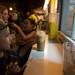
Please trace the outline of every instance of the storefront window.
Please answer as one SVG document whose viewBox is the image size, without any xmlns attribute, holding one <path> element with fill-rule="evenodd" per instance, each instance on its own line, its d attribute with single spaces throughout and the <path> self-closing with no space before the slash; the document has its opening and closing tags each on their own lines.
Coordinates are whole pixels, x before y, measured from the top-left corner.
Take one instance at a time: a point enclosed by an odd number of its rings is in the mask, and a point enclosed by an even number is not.
<svg viewBox="0 0 75 75">
<path fill-rule="evenodd" d="M 63 0 L 63 8 L 62 13 L 61 26 L 61 31 L 65 33 L 66 35 L 73 39 L 75 39 L 75 1 L 73 1 L 73 4 L 71 0 Z"/>
</svg>

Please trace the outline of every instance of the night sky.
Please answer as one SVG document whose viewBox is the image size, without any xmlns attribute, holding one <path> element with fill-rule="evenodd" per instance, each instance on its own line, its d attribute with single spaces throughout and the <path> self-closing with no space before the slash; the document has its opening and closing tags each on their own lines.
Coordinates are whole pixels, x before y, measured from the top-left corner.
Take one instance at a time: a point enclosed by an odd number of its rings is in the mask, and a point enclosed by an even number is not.
<svg viewBox="0 0 75 75">
<path fill-rule="evenodd" d="M 13 2 L 15 2 L 17 4 L 17 8 L 21 10 L 26 12 L 36 8 L 40 7 L 44 5 L 44 0 L 0 0 L 2 2 L 10 2 L 8 3 Z"/>
<path fill-rule="evenodd" d="M 18 5 L 21 9 L 26 11 L 36 8 L 40 7 L 44 5 L 44 0 L 21 0 L 23 1 L 18 1 Z"/>
</svg>

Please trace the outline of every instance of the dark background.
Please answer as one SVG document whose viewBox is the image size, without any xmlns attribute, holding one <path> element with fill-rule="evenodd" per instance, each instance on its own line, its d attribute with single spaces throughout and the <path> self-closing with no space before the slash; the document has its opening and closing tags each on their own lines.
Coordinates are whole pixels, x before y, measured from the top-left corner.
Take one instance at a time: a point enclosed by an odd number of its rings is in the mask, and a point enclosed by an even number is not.
<svg viewBox="0 0 75 75">
<path fill-rule="evenodd" d="M 38 7 L 43 7 L 44 3 L 45 0 L 0 0 L 0 3 L 4 3 L 2 4 L 9 6 L 7 5 L 11 6 L 9 5 L 15 5 L 17 9 L 24 12 L 31 11 L 33 9 L 40 8 Z"/>
</svg>

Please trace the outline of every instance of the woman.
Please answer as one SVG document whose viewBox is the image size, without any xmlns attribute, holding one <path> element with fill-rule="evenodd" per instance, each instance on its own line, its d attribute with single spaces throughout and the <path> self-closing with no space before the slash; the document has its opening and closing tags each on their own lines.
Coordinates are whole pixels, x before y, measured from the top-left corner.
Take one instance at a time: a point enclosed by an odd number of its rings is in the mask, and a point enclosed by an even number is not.
<svg viewBox="0 0 75 75">
<path fill-rule="evenodd" d="M 32 24 L 36 24 L 34 23 L 36 22 L 30 19 L 28 19 L 24 20 L 24 21 L 19 28 L 19 26 L 18 25 L 14 24 L 14 26 L 17 32 L 17 36 L 16 34 L 17 38 L 17 42 L 18 46 L 21 46 L 19 48 L 20 52 L 19 50 L 20 55 L 22 58 L 22 65 L 20 66 L 23 66 L 27 61 L 29 57 L 32 47 L 32 45 L 36 43 L 36 38 L 37 40 L 36 33 L 36 29 L 34 29 L 35 25 Z"/>
</svg>

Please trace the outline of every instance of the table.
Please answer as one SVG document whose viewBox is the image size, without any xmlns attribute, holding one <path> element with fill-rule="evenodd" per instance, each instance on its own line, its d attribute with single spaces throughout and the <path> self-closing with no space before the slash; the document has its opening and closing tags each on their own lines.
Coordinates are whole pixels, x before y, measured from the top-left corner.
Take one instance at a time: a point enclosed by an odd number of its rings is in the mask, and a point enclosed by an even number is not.
<svg viewBox="0 0 75 75">
<path fill-rule="evenodd" d="M 27 64 L 28 65 L 25 71 L 24 70 L 24 75 L 63 75 L 63 55 L 61 53 L 62 49 L 61 45 L 57 43 L 51 43 L 51 42 L 47 40 L 46 42 L 45 49 L 46 50 L 42 51 L 32 50 L 30 56 L 29 60 Z M 59 51 L 60 49 L 61 51 Z"/>
</svg>

